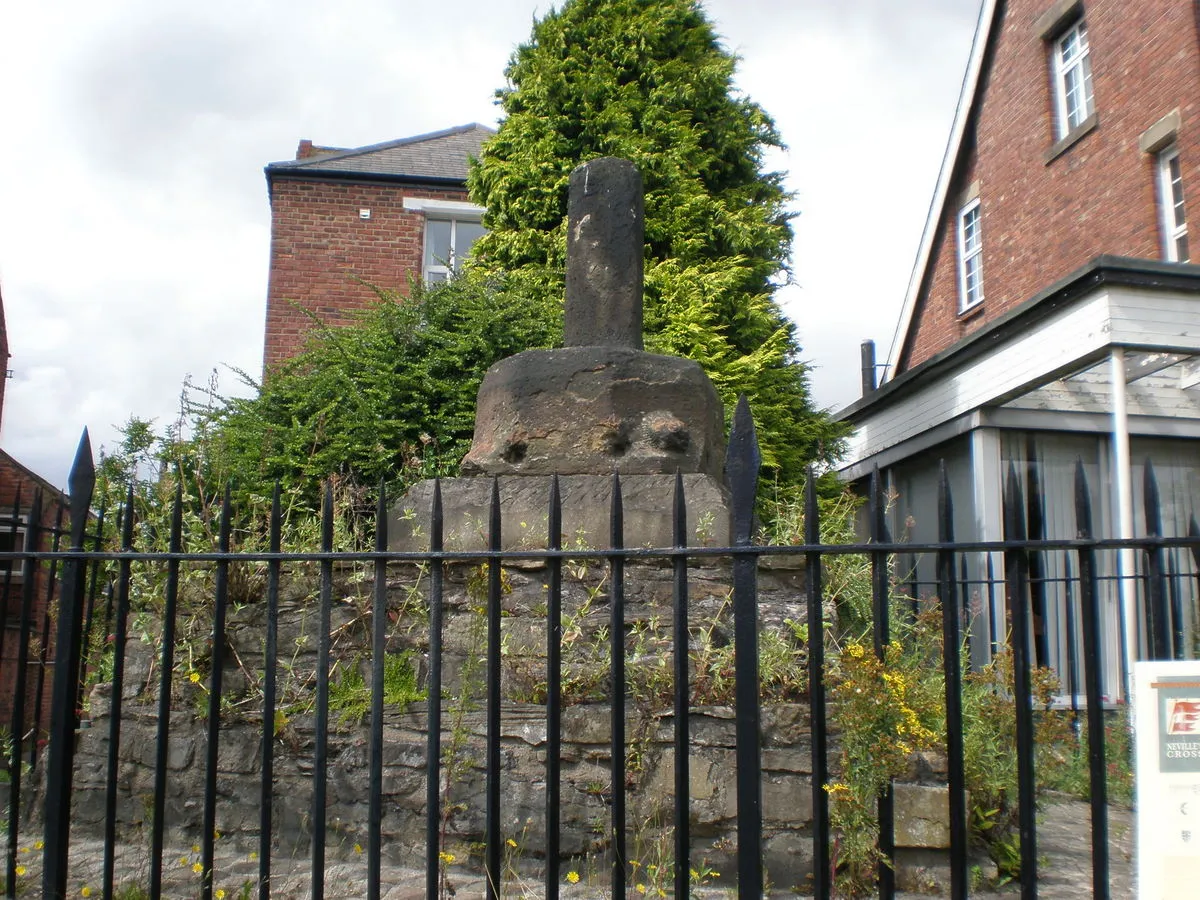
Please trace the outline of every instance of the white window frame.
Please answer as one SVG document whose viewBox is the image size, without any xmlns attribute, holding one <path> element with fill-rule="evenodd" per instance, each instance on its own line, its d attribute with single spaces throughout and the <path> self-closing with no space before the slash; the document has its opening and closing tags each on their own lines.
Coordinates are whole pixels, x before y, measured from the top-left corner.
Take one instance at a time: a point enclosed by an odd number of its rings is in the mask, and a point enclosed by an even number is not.
<svg viewBox="0 0 1200 900">
<path fill-rule="evenodd" d="M 973 309 L 984 302 L 983 275 L 982 211 L 979 197 L 975 198 L 961 208 L 958 213 L 956 226 L 958 255 L 959 309 L 960 313 Z M 974 223 L 970 237 L 968 235 L 968 224 L 971 219 Z"/>
<path fill-rule="evenodd" d="M 1056 111 L 1056 137 L 1062 139 L 1084 124 L 1095 113 L 1095 105 L 1090 56 L 1090 47 L 1086 23 L 1081 18 L 1053 41 L 1053 65 Z M 1077 103 L 1071 104 L 1073 90 L 1077 92 Z"/>
<path fill-rule="evenodd" d="M 456 268 L 455 250 L 457 243 L 457 227 L 460 222 L 466 223 L 479 224 L 485 211 L 483 207 L 467 202 L 405 197 L 403 203 L 405 210 L 424 213 L 426 222 L 421 251 L 423 280 L 428 284 L 435 280 L 446 280 Z M 430 221 L 449 221 L 451 225 L 450 259 L 432 264 L 425 264 L 425 249 L 428 239 L 428 225 Z"/>
<path fill-rule="evenodd" d="M 1182 180 L 1182 173 L 1177 146 L 1171 145 L 1157 154 L 1157 171 L 1160 207 L 1160 216 L 1163 240 L 1164 258 L 1173 262 L 1188 262 L 1190 258 L 1190 245 Z M 1187 255 L 1179 253 L 1181 239 L 1187 249 Z"/>
<path fill-rule="evenodd" d="M 26 532 L 28 525 L 28 515 L 24 513 L 17 514 L 17 524 L 14 532 L 12 527 L 13 521 L 11 512 L 6 514 L 0 514 L 0 534 L 6 535 L 13 534 L 13 551 L 24 550 Z M 3 591 L 4 581 L 11 566 L 11 572 L 10 584 L 22 584 L 24 579 L 24 560 L 18 559 L 0 560 L 0 591 Z"/>
</svg>

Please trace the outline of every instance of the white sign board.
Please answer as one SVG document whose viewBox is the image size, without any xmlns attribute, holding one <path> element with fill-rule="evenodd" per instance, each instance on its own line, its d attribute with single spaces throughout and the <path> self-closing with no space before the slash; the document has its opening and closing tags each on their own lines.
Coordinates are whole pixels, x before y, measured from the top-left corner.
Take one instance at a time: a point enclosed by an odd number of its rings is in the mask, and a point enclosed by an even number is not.
<svg viewBox="0 0 1200 900">
<path fill-rule="evenodd" d="M 1156 662 L 1135 663 L 1137 846 L 1138 900 L 1195 900 L 1200 894 L 1200 661 Z"/>
</svg>

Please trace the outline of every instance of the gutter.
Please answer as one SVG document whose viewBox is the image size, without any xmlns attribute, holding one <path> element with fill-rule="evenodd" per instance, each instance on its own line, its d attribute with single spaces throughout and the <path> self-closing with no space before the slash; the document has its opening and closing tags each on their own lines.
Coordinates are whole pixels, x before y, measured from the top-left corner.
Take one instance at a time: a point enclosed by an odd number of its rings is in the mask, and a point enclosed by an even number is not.
<svg viewBox="0 0 1200 900">
<path fill-rule="evenodd" d="M 371 173 L 311 168 L 285 169 L 269 165 L 264 168 L 270 198 L 275 179 L 320 182 L 374 184 L 385 183 L 398 183 L 419 185 L 465 187 L 467 179 L 450 176 L 438 176 L 380 173 Z"/>
</svg>

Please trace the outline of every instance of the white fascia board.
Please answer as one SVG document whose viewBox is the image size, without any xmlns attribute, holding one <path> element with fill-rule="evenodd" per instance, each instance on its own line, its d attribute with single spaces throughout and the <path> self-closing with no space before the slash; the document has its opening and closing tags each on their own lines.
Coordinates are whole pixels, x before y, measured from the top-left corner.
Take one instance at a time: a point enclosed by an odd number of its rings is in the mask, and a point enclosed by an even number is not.
<svg viewBox="0 0 1200 900">
<path fill-rule="evenodd" d="M 1093 292 L 1030 329 L 995 346 L 985 354 L 966 362 L 861 419 L 849 443 L 846 465 L 855 464 L 982 407 L 1005 402 L 1096 359 L 1111 342 L 1109 289 Z"/>
<path fill-rule="evenodd" d="M 1144 351 L 1189 354 L 1200 352 L 1200 305 L 1195 294 L 1146 289 L 1131 286 L 1111 290 L 1111 337 L 1113 343 Z"/>
<path fill-rule="evenodd" d="M 1012 408 L 1005 414 L 1081 415 L 1106 407 L 1107 376 L 1093 368 L 1114 345 L 1140 351 L 1200 356 L 1200 307 L 1194 294 L 1129 286 L 1101 285 L 1029 328 L 1009 335 L 980 355 L 938 373 L 893 402 L 882 404 L 860 420 L 849 441 L 843 472 L 881 454 L 895 455 L 893 449 L 974 411 L 1006 404 Z M 1167 415 L 1183 422 L 1200 418 L 1200 406 L 1194 398 L 1176 389 L 1176 379 L 1161 375 L 1138 380 L 1130 389 L 1130 415 L 1148 420 Z M 1053 384 L 1068 375 L 1073 376 L 1068 384 Z"/>
<path fill-rule="evenodd" d="M 983 416 L 983 411 L 976 411 L 926 431 L 900 444 L 891 447 L 871 457 L 861 458 L 852 453 L 846 455 L 852 461 L 840 463 L 836 471 L 841 480 L 851 482 L 867 477 L 876 466 L 883 470 L 920 453 L 924 453 L 945 442 L 983 427 L 987 424 Z"/>
<path fill-rule="evenodd" d="M 422 212 L 428 216 L 436 217 L 440 215 L 446 217 L 456 216 L 480 218 L 485 211 L 484 207 L 465 201 L 455 201 L 405 196 L 403 200 L 403 206 L 406 211 Z"/>
<path fill-rule="evenodd" d="M 910 327 L 925 270 L 930 261 L 937 228 L 947 201 L 951 178 L 962 148 L 967 123 L 973 108 L 992 27 L 997 0 L 983 0 L 980 13 L 953 123 L 913 269 L 911 273 L 903 307 L 890 347 L 881 383 L 894 377 L 904 342 Z"/>
</svg>

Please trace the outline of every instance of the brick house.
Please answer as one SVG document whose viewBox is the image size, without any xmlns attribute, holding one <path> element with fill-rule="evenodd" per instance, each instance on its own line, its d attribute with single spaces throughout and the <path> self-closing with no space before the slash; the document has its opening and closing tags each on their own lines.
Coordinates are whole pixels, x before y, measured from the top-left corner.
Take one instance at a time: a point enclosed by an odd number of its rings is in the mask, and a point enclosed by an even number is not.
<svg viewBox="0 0 1200 900">
<path fill-rule="evenodd" d="M 14 702 L 21 645 L 20 626 L 25 584 L 20 561 L 0 560 L 0 727 L 28 735 L 34 727 L 33 711 L 41 699 L 37 732 L 48 730 L 53 656 L 53 630 L 47 611 L 55 603 L 57 587 L 44 567 L 36 570 L 32 590 L 30 654 L 26 668 L 25 714 L 23 723 L 14 723 Z M 42 491 L 42 549 L 52 549 L 53 529 L 58 525 L 65 525 L 68 496 L 4 451 L 0 449 L 0 550 L 22 549 L 35 491 Z M 2 302 L 0 300 L 0 416 L 2 420 L 4 392 L 10 354 Z"/>
<path fill-rule="evenodd" d="M 872 348 L 864 347 L 864 396 L 838 414 L 856 428 L 840 474 L 858 482 L 878 466 L 894 494 L 893 530 L 914 540 L 935 540 L 937 462 L 945 460 L 954 498 L 954 530 L 957 539 L 1003 539 L 1002 477 L 1012 465 L 1025 487 L 1040 485 L 1041 501 L 1022 511 L 1030 537 L 1075 537 L 1072 481 L 1080 459 L 1098 502 L 1097 531 L 1129 538 L 1148 533 L 1142 507 L 1144 469 L 1152 462 L 1162 497 L 1163 534 L 1182 535 L 1200 508 L 1200 266 L 1190 265 L 1187 197 L 1200 196 L 1200 14 L 1193 0 L 985 0 L 948 148 L 893 342 L 878 386 Z M 1134 571 L 1141 562 L 1130 552 L 1104 559 L 1105 690 L 1112 697 L 1122 692 L 1121 662 L 1153 654 L 1139 582 L 1105 577 Z M 1032 644 L 1040 662 L 1063 669 L 1079 642 L 1066 626 L 1068 560 L 1049 559 L 1033 605 Z M 1000 556 L 980 553 L 965 573 L 977 656 L 1008 634 Z M 1195 657 L 1200 627 L 1194 560 L 1180 551 L 1169 560 L 1176 594 L 1171 619 L 1176 654 Z"/>
<path fill-rule="evenodd" d="M 482 209 L 468 201 L 466 185 L 468 161 L 494 131 L 476 123 L 355 149 L 320 147 L 302 139 L 295 160 L 268 164 L 265 170 L 272 213 L 271 252 L 264 350 L 264 372 L 301 351 L 315 318 L 327 324 L 339 325 L 377 298 L 372 286 L 406 292 L 411 278 L 444 279 L 481 233 Z"/>
</svg>

